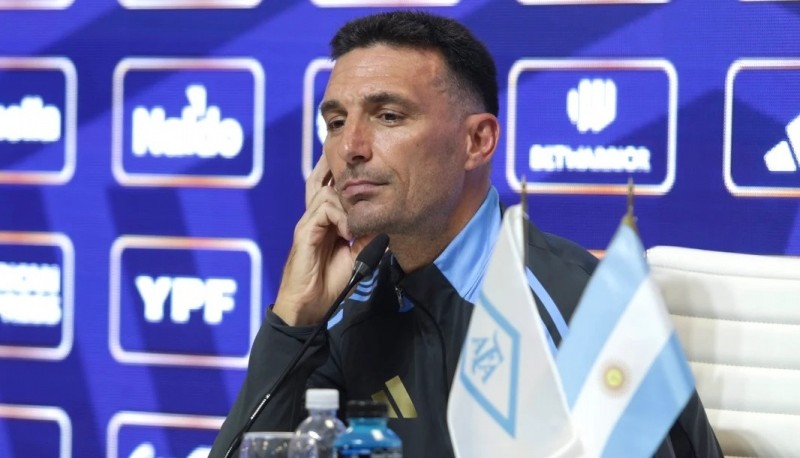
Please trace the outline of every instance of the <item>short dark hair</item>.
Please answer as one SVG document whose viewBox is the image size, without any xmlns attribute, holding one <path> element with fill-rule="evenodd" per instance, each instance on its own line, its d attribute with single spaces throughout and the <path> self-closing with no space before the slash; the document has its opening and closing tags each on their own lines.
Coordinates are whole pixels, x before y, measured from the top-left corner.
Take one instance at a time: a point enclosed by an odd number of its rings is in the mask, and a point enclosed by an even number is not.
<svg viewBox="0 0 800 458">
<path fill-rule="evenodd" d="M 367 16 L 353 20 L 344 25 L 331 40 L 331 57 L 336 59 L 356 48 L 364 48 L 379 44 L 394 46 L 436 50 L 442 54 L 445 63 L 455 80 L 457 87 L 464 90 L 477 102 L 482 102 L 486 111 L 497 116 L 499 111 L 496 69 L 494 61 L 483 43 L 476 38 L 464 25 L 452 19 L 418 11 L 394 11 Z"/>
</svg>

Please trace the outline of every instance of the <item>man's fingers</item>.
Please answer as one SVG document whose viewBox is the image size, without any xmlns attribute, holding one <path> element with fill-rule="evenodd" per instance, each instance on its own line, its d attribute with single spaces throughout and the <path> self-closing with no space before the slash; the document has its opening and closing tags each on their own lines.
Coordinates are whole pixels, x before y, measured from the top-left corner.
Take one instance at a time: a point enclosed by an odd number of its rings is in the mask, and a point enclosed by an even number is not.
<svg viewBox="0 0 800 458">
<path fill-rule="evenodd" d="M 351 240 L 352 238 L 347 222 L 347 217 L 344 211 L 338 206 L 334 205 L 329 202 L 325 202 L 320 207 L 318 211 L 319 218 L 317 220 L 317 227 L 328 227 L 332 225 L 336 227 L 338 236 L 345 240 Z"/>
<path fill-rule="evenodd" d="M 298 225 L 298 229 L 305 228 L 315 231 L 321 229 L 326 230 L 330 230 L 331 226 L 335 227 L 338 236 L 347 240 L 352 238 L 347 222 L 347 216 L 337 196 L 331 187 L 326 189 L 321 189 L 311 200 L 306 211 Z"/>
<path fill-rule="evenodd" d="M 327 163 L 326 157 L 323 155 L 315 166 L 306 182 L 306 193 L 305 197 L 306 203 L 306 208 L 309 208 L 310 203 L 323 187 L 329 186 L 332 182 L 332 173 Z"/>
</svg>

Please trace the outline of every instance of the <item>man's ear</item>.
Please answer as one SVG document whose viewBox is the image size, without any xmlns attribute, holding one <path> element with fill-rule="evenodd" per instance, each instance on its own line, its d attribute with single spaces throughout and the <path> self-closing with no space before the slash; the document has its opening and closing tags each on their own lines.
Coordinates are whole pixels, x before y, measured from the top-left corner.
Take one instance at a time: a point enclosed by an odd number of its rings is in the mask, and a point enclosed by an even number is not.
<svg viewBox="0 0 800 458">
<path fill-rule="evenodd" d="M 464 166 L 466 171 L 476 169 L 490 162 L 497 147 L 500 133 L 500 129 L 499 122 L 495 116 L 489 113 L 479 113 L 468 116 L 467 121 L 467 157 Z"/>
</svg>

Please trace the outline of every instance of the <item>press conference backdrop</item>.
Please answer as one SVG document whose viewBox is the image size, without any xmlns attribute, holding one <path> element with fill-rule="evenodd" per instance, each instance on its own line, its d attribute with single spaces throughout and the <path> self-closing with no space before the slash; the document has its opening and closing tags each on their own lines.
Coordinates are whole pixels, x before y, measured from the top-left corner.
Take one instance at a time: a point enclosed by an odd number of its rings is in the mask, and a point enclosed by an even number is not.
<svg viewBox="0 0 800 458">
<path fill-rule="evenodd" d="M 532 217 L 541 228 L 570 238 L 591 249 L 604 249 L 625 209 L 625 182 L 632 176 L 640 196 L 634 201 L 645 246 L 665 244 L 756 253 L 800 255 L 800 1 L 679 0 L 665 1 L 581 0 L 0 0 L 0 457 L 204 457 L 243 379 L 249 345 L 276 290 L 296 220 L 303 211 L 303 181 L 322 151 L 316 113 L 331 66 L 327 58 L 329 37 L 348 19 L 396 6 L 422 8 L 461 19 L 485 42 L 498 61 L 503 138 L 494 162 L 493 179 L 506 205 L 516 203 L 523 178 L 527 179 Z"/>
</svg>

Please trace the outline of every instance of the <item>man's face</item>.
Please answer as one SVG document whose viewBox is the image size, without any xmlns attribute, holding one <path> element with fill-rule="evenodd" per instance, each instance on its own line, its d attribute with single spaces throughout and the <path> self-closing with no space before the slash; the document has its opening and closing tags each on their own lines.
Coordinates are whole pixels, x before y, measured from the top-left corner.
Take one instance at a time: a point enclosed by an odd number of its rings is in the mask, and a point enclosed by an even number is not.
<svg viewBox="0 0 800 458">
<path fill-rule="evenodd" d="M 465 114 L 463 108 L 455 105 L 442 58 L 434 51 L 376 45 L 371 47 L 354 49 L 338 59 L 332 72 L 321 107 L 329 131 L 324 146 L 324 152 L 333 175 L 337 192 L 347 214 L 350 231 L 356 236 L 380 232 L 392 234 L 425 234 L 443 230 L 457 205 L 464 183 L 467 133 L 464 122 Z"/>
</svg>

